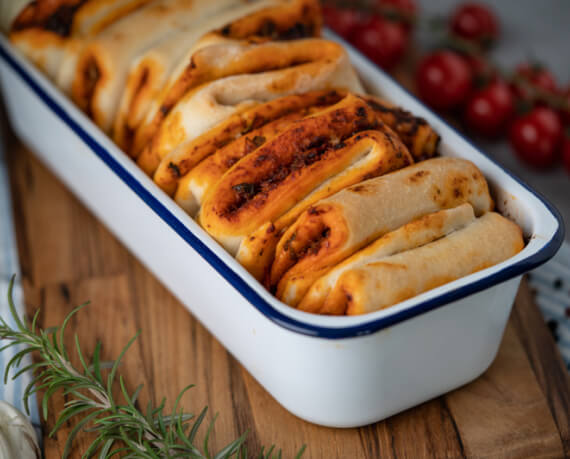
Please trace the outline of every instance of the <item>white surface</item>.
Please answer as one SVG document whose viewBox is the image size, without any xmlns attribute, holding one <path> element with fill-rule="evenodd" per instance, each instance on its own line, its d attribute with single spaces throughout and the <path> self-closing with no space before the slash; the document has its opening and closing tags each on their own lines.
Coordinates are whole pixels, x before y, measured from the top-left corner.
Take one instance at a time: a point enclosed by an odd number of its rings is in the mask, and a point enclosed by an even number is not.
<svg viewBox="0 0 570 459">
<path fill-rule="evenodd" d="M 496 354 L 520 278 L 516 278 L 368 336 L 337 340 L 314 338 L 290 331 L 269 320 L 250 304 L 162 220 L 57 117 L 38 98 L 7 65 L 1 62 L 0 77 L 12 124 L 18 134 L 38 155 L 119 238 L 187 307 L 285 408 L 304 419 L 324 425 L 345 427 L 362 425 L 379 420 L 469 382 L 487 369 Z M 361 317 L 326 317 L 306 314 L 283 305 L 267 292 L 167 197 L 76 108 L 34 69 L 25 62 L 21 63 L 46 92 L 89 134 L 93 137 L 174 215 L 278 311 L 292 318 L 316 325 L 341 328 L 396 314 L 428 299 L 483 278 L 535 253 L 549 241 L 556 229 L 556 222 L 532 195 L 485 158 L 392 82 L 355 55 L 357 66 L 366 79 L 389 98 L 426 117 L 443 136 L 443 153 L 472 158 L 499 192 L 498 204 L 522 225 L 532 238 L 523 252 L 507 262 L 444 286 L 383 311 Z"/>
</svg>

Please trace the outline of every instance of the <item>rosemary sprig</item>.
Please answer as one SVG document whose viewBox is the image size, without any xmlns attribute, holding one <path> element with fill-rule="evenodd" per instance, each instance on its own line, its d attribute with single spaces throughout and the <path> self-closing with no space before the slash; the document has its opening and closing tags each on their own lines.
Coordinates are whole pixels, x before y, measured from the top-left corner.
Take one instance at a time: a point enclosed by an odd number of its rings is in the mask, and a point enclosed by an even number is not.
<svg viewBox="0 0 570 459">
<path fill-rule="evenodd" d="M 208 408 L 204 408 L 197 417 L 183 411 L 180 405 L 183 396 L 193 385 L 182 390 L 176 399 L 171 413 L 165 412 L 166 400 L 155 406 L 150 401 L 144 413 L 138 406 L 137 399 L 144 385 L 139 385 L 132 393 L 128 392 L 123 377 L 117 373 L 120 362 L 139 334 L 135 335 L 124 348 L 115 362 L 109 363 L 100 361 L 101 342 L 97 343 L 90 363 L 85 359 L 76 334 L 75 339 L 75 351 L 81 364 L 79 370 L 71 364 L 64 340 L 67 324 L 86 304 L 76 308 L 66 317 L 61 326 L 44 330 L 37 327 L 39 309 L 30 323 L 18 317 L 13 300 L 14 276 L 8 288 L 8 304 L 16 326 L 11 328 L 4 318 L 0 317 L 0 341 L 8 341 L 0 348 L 0 352 L 14 346 L 23 346 L 5 366 L 4 385 L 8 380 L 10 372 L 14 370 L 13 379 L 28 371 L 32 371 L 33 376 L 23 395 L 25 407 L 29 413 L 29 398 L 34 394 L 43 394 L 41 405 L 42 414 L 47 420 L 49 399 L 57 393 L 63 394 L 67 400 L 50 433 L 52 437 L 63 425 L 72 419 L 75 424 L 66 441 L 63 456 L 68 458 L 75 438 L 82 432 L 92 432 L 96 437 L 81 457 L 87 458 L 95 456 L 106 459 L 116 455 L 133 458 L 232 458 L 243 459 L 250 457 L 244 444 L 247 432 L 215 453 L 210 451 L 209 439 L 215 423 L 216 415 L 208 427 L 201 446 L 196 444 L 196 437 L 203 424 Z M 264 447 L 255 458 L 282 458 L 282 452 L 273 446 L 265 452 Z M 23 368 L 18 368 L 25 356 L 35 353 L 37 359 Z M 120 399 L 116 398 L 112 390 L 118 386 L 120 390 Z M 304 445 L 295 457 L 300 458 L 304 451 Z"/>
</svg>

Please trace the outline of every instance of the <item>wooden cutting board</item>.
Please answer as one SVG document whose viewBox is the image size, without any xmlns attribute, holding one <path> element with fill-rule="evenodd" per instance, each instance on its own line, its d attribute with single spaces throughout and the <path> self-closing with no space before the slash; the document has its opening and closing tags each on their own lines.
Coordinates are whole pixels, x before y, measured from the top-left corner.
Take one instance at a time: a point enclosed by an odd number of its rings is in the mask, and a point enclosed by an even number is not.
<svg viewBox="0 0 570 459">
<path fill-rule="evenodd" d="M 259 451 L 262 445 L 276 444 L 283 449 L 284 457 L 291 457 L 304 444 L 308 445 L 304 458 L 473 457 L 561 457 L 570 455 L 570 394 L 569 379 L 551 336 L 532 300 L 526 282 L 521 288 L 497 358 L 486 374 L 467 386 L 381 422 L 359 429 L 331 429 L 310 424 L 295 417 L 280 406 L 181 305 L 70 193 L 29 151 L 10 137 L 8 148 L 17 236 L 28 314 L 41 307 L 40 323 L 44 327 L 59 324 L 74 306 L 91 299 L 91 304 L 70 323 L 68 339 L 76 332 L 83 348 L 89 356 L 97 339 L 103 342 L 103 359 L 112 360 L 138 329 L 142 331 L 140 338 L 128 353 L 121 369 L 131 390 L 140 383 L 145 383 L 141 406 L 151 397 L 156 404 L 164 395 L 171 403 L 180 389 L 191 383 L 196 384 L 183 403 L 188 411 L 199 412 L 205 404 L 210 407 L 210 414 L 219 413 L 211 444 L 215 450 L 249 429 L 248 445 L 250 451 Z M 60 457 L 68 429 L 67 425 L 55 438 L 44 438 L 46 459 Z M 63 400 L 56 398 L 50 405 L 50 412 L 61 410 Z M 79 457 L 86 443 L 78 441 L 74 457 Z M 54 420 L 52 414 L 43 425 L 46 435 Z"/>
</svg>

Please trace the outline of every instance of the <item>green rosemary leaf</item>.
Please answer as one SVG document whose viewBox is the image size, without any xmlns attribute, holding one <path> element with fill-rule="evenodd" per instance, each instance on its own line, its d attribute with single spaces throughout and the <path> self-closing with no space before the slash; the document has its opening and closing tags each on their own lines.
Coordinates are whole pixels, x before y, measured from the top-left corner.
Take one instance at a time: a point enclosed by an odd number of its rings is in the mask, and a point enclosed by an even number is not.
<svg viewBox="0 0 570 459">
<path fill-rule="evenodd" d="M 175 426 L 176 430 L 177 438 L 178 441 L 187 448 L 193 449 L 193 444 L 189 441 L 186 435 L 185 430 L 185 424 L 182 419 L 182 415 L 176 420 L 176 424 Z"/>
<path fill-rule="evenodd" d="M 48 420 L 48 404 L 51 397 L 59 388 L 59 386 L 55 383 L 51 383 L 50 385 L 44 393 L 43 395 L 42 404 L 42 412 L 44 420 Z"/>
<path fill-rule="evenodd" d="M 76 423 L 76 424 L 68 435 L 64 448 L 63 456 L 62 454 L 63 459 L 67 459 L 71 451 L 72 445 L 74 440 L 78 434 L 88 422 L 89 422 L 99 414 L 99 411 L 94 411 L 86 416 L 82 419 Z"/>
<path fill-rule="evenodd" d="M 154 423 L 155 426 L 159 428 L 161 432 L 165 432 L 166 431 L 165 422 L 164 424 L 163 410 L 166 403 L 166 399 L 164 398 L 163 398 L 160 405 L 157 409 L 156 414 L 156 420 Z"/>
<path fill-rule="evenodd" d="M 35 313 L 32 320 L 31 325 L 31 333 L 34 334 L 36 333 L 36 328 L 37 322 L 39 315 L 40 311 L 38 308 Z"/>
<path fill-rule="evenodd" d="M 129 393 L 125 380 L 118 370 L 125 353 L 139 336 L 140 331 L 129 341 L 114 362 L 101 362 L 101 343 L 97 343 L 90 363 L 83 353 L 78 336 L 74 335 L 74 346 L 80 362 L 79 370 L 71 364 L 65 342 L 66 327 L 72 319 L 87 303 L 76 308 L 66 317 L 61 326 L 44 329 L 38 327 L 39 309 L 35 314 L 29 326 L 25 320 L 18 317 L 12 297 L 14 277 L 9 287 L 8 307 L 16 325 L 13 329 L 4 318 L 0 318 L 0 339 L 8 341 L 0 348 L 0 352 L 13 346 L 24 346 L 9 360 L 4 377 L 6 382 L 12 373 L 14 379 L 28 371 L 32 372 L 31 380 L 25 388 L 23 394 L 24 405 L 29 414 L 29 399 L 34 394 L 41 394 L 39 400 L 43 417 L 47 420 L 49 412 L 49 402 L 57 393 L 67 399 L 50 432 L 52 436 L 68 423 L 74 425 L 67 437 L 64 449 L 64 458 L 69 456 L 76 438 L 82 432 L 93 432 L 95 437 L 83 454 L 83 458 L 90 458 L 98 453 L 100 458 L 110 458 L 116 456 L 156 459 L 169 458 L 212 458 L 209 443 L 217 416 L 209 424 L 203 443 L 203 451 L 193 443 L 209 408 L 205 406 L 196 419 L 191 413 L 185 413 L 181 406 L 183 396 L 192 386 L 187 386 L 177 396 L 170 414 L 165 414 L 166 398 L 155 408 L 150 401 L 145 412 L 138 408 L 137 399 L 144 385 L 137 386 L 133 393 Z M 217 459 L 236 457 L 245 458 L 248 454 L 245 444 L 246 432 L 237 439 L 229 443 L 213 456 Z M 23 359 L 34 352 L 35 356 L 33 363 L 21 366 Z M 120 391 L 117 399 L 113 392 L 118 380 Z M 103 372 L 108 372 L 104 380 Z"/>
<path fill-rule="evenodd" d="M 23 322 L 17 313 L 15 304 L 13 298 L 13 289 L 15 284 L 15 280 L 16 276 L 12 275 L 9 283 L 8 290 L 8 301 L 9 309 L 11 313 L 12 317 L 16 324 L 20 332 L 25 332 L 26 328 Z"/>
<path fill-rule="evenodd" d="M 80 360 L 80 362 L 84 370 L 84 374 L 88 377 L 92 377 L 92 374 L 84 358 L 79 341 L 77 334 L 75 334 L 74 337 L 76 349 L 77 354 Z"/>
<path fill-rule="evenodd" d="M 153 407 L 152 400 L 149 400 L 147 404 L 146 415 L 146 421 L 147 425 L 152 425 L 153 423 Z"/>
<path fill-rule="evenodd" d="M 164 409 L 166 402 L 166 398 L 163 397 L 161 400 L 161 403 L 152 411 L 153 415 L 159 415 Z"/>
<path fill-rule="evenodd" d="M 18 352 L 10 359 L 6 365 L 6 368 L 4 378 L 4 384 L 8 384 L 7 383 L 9 377 L 9 374 L 13 367 L 18 367 L 23 357 L 29 354 L 30 350 L 27 348 L 23 349 Z"/>
<path fill-rule="evenodd" d="M 304 443 L 298 452 L 295 457 L 295 459 L 301 459 L 306 449 L 307 445 L 305 444 Z"/>
<path fill-rule="evenodd" d="M 177 417 L 178 410 L 182 397 L 191 389 L 195 387 L 193 384 L 186 386 L 179 394 L 175 400 L 174 407 L 173 405 L 172 417 L 173 419 L 176 415 Z"/>
<path fill-rule="evenodd" d="M 140 455 L 141 454 L 145 453 L 143 457 L 148 457 L 148 453 L 147 455 L 142 445 L 134 443 L 130 437 L 126 434 L 125 429 L 126 428 L 120 427 L 119 429 L 120 437 L 121 441 L 122 441 L 130 448 L 131 452 L 137 451 Z"/>
<path fill-rule="evenodd" d="M 72 387 L 68 387 L 63 390 L 63 395 L 71 395 L 76 398 L 86 401 L 91 401 L 92 398 L 80 392 L 81 389 L 85 389 L 92 390 L 96 391 L 98 389 L 92 385 L 89 381 L 75 381 Z"/>
<path fill-rule="evenodd" d="M 93 441 L 81 456 L 82 459 L 87 459 L 92 457 L 96 454 L 98 450 L 102 449 L 102 445 L 106 444 L 105 443 L 105 442 L 109 442 L 104 435 L 100 434 Z M 111 445 L 112 447 L 112 442 Z"/>
<path fill-rule="evenodd" d="M 67 422 L 72 418 L 89 410 L 93 409 L 91 406 L 83 404 L 69 406 L 63 409 L 60 413 L 57 419 L 55 424 L 49 434 L 49 437 L 53 437 L 58 430 Z M 99 414 L 96 411 L 95 414 Z"/>
<path fill-rule="evenodd" d="M 135 390 L 133 394 L 130 399 L 130 403 L 134 408 L 136 403 L 141 390 L 143 389 L 144 385 L 142 384 L 140 384 Z"/>
<path fill-rule="evenodd" d="M 62 324 L 59 328 L 59 332 L 58 336 L 57 345 L 63 356 L 67 360 L 69 360 L 69 356 L 68 356 L 64 342 L 64 336 L 67 326 L 69 322 L 76 314 L 78 312 L 84 307 L 88 305 L 88 303 L 85 303 L 73 309 L 71 313 L 67 315 Z M 52 334 L 55 338 L 56 333 Z"/>
<path fill-rule="evenodd" d="M 128 447 L 120 447 L 113 450 L 109 449 L 109 450 L 106 455 L 107 456 L 100 456 L 100 458 L 104 458 L 106 459 L 111 458 L 115 456 L 119 456 L 120 457 L 122 453 L 126 453 L 125 458 L 126 459 L 137 457 L 133 455 L 131 451 Z"/>
<path fill-rule="evenodd" d="M 119 355 L 112 368 L 108 376 L 107 383 L 107 392 L 112 394 L 112 389 L 115 378 L 116 373 L 123 357 L 130 347 L 138 337 L 141 334 L 139 330 L 131 339 L 123 349 Z M 110 399 L 113 406 L 114 404 L 111 397 Z"/>
<path fill-rule="evenodd" d="M 230 457 L 236 453 L 244 443 L 248 433 L 247 431 L 237 439 L 233 441 L 224 447 L 219 453 L 214 456 L 214 459 L 222 459 Z"/>
<path fill-rule="evenodd" d="M 188 440 L 192 443 L 193 443 L 196 435 L 201 425 L 208 410 L 208 406 L 205 406 L 204 408 L 194 423 L 188 436 Z"/>
<path fill-rule="evenodd" d="M 124 398 L 129 405 L 129 407 L 134 407 L 131 402 L 131 397 L 128 392 L 125 385 L 123 376 L 121 374 L 119 377 L 119 385 Z"/>
<path fill-rule="evenodd" d="M 188 421 L 194 417 L 194 415 L 189 413 L 179 413 L 175 415 L 166 415 L 162 416 L 162 421 L 166 428 L 170 431 L 171 431 L 170 426 L 175 425 L 178 419 L 182 420 L 184 422 Z"/>
<path fill-rule="evenodd" d="M 108 439 L 101 448 L 99 458 L 101 459 L 105 459 L 108 457 L 110 457 L 109 454 L 114 444 L 115 443 L 113 439 Z M 96 444 L 97 446 L 105 440 L 105 436 L 101 435 L 95 441 L 100 440 Z M 96 449 L 91 450 L 93 451 L 88 451 L 85 453 L 89 452 L 89 456 L 85 456 L 88 458 L 93 457 L 96 451 Z"/>
<path fill-rule="evenodd" d="M 31 395 L 32 395 L 39 390 L 43 389 L 42 385 L 39 384 L 39 379 L 34 377 L 26 387 L 24 391 L 22 399 L 23 399 L 25 410 L 28 415 L 30 414 L 29 405 L 29 399 Z"/>
<path fill-rule="evenodd" d="M 21 375 L 36 368 L 37 368 L 37 364 L 32 363 L 20 369 L 13 375 L 11 379 L 14 380 L 18 378 Z"/>
<path fill-rule="evenodd" d="M 101 375 L 100 356 L 101 346 L 101 342 L 97 342 L 94 351 L 92 359 L 92 363 L 90 369 L 95 379 L 101 384 L 103 384 L 102 376 Z"/>
<path fill-rule="evenodd" d="M 209 441 L 210 435 L 212 431 L 216 420 L 218 416 L 217 412 L 210 423 L 204 439 L 203 448 L 206 458 L 210 459 L 211 457 L 210 453 L 209 452 Z"/>
<path fill-rule="evenodd" d="M 54 328 L 53 332 L 49 333 L 48 337 L 46 337 L 47 339 L 52 341 L 51 342 L 50 347 L 47 348 L 47 350 L 51 350 L 53 354 L 57 355 L 61 354 L 61 351 L 57 337 L 57 333 L 58 329 Z M 52 348 L 54 349 L 49 349 Z"/>
</svg>

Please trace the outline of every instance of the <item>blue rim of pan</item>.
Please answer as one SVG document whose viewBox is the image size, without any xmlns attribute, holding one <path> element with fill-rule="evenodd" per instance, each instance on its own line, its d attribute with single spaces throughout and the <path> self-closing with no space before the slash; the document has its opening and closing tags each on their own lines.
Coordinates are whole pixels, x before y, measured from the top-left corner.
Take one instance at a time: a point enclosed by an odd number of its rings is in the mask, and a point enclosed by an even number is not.
<svg viewBox="0 0 570 459">
<path fill-rule="evenodd" d="M 562 244 L 564 236 L 564 224 L 558 211 L 542 196 L 519 179 L 495 164 L 538 199 L 558 222 L 558 228 L 553 236 L 540 251 L 495 273 L 461 287 L 456 288 L 401 311 L 356 325 L 340 327 L 324 326 L 309 324 L 290 317 L 278 311 L 264 299 L 195 235 L 103 147 L 72 118 L 28 73 L 16 60 L 6 48 L 4 44 L 0 42 L 0 56 L 34 92 L 54 114 L 58 116 L 97 156 L 173 230 L 198 253 L 251 304 L 270 320 L 291 331 L 305 335 L 327 339 L 343 339 L 367 335 L 374 333 L 491 287 L 523 274 L 544 263 L 554 256 Z M 453 128 L 447 126 L 460 136 L 465 138 Z M 479 153 L 484 154 L 474 147 Z"/>
</svg>

